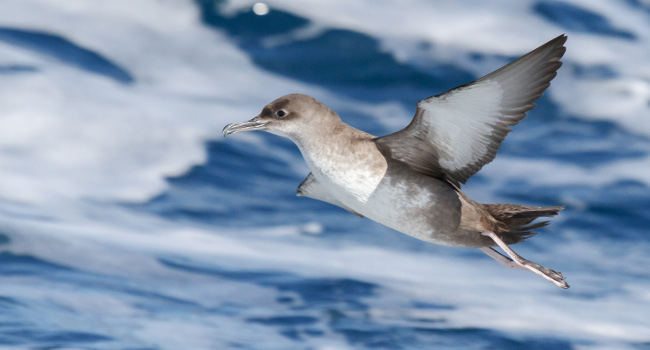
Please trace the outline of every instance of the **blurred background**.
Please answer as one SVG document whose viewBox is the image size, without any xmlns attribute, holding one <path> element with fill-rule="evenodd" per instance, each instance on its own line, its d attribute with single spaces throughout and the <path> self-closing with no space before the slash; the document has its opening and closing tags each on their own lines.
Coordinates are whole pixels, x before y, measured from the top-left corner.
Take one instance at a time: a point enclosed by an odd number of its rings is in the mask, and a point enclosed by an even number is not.
<svg viewBox="0 0 650 350">
<path fill-rule="evenodd" d="M 174 0 L 102 1 L 1 0 L 0 5 L 0 349 L 74 349 L 650 349 L 650 219 L 650 4 L 647 0 L 495 1 L 271 1 L 254 5 L 251 1 Z M 379 136 L 400 129 L 410 121 L 417 101 L 480 77 L 564 32 L 568 35 L 567 50 L 559 74 L 536 107 L 505 141 L 498 156 L 463 188 L 477 201 L 566 206 L 566 210 L 536 237 L 515 247 L 522 256 L 565 273 L 572 288 L 564 291 L 530 273 L 505 268 L 477 250 L 442 247 L 424 243 L 321 202 L 295 196 L 296 188 L 308 171 L 296 147 L 286 139 L 263 133 L 239 134 L 225 141 L 219 132 L 226 123 L 251 119 L 267 102 L 290 92 L 312 94 L 338 112 L 346 122 Z"/>
</svg>

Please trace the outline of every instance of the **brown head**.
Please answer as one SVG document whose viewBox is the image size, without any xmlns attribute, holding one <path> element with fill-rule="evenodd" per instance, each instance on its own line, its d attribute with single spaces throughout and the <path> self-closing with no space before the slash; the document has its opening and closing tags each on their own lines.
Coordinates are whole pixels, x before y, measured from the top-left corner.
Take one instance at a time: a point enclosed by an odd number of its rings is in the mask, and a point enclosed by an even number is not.
<svg viewBox="0 0 650 350">
<path fill-rule="evenodd" d="M 336 113 L 320 102 L 311 96 L 300 94 L 289 94 L 281 97 L 273 101 L 264 107 L 259 115 L 246 122 L 228 124 L 223 130 L 224 137 L 236 133 L 246 131 L 260 130 L 283 136 L 295 141 L 301 137 L 315 133 L 321 133 L 326 130 L 341 123 L 340 119 Z"/>
</svg>

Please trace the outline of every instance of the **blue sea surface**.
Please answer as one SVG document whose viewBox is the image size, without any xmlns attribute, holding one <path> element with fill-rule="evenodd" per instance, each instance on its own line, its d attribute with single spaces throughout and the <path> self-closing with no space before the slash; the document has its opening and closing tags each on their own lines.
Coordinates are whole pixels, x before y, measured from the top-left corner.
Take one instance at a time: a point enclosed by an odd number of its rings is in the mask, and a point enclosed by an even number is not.
<svg viewBox="0 0 650 350">
<path fill-rule="evenodd" d="M 336 21 L 292 1 L 270 3 L 267 15 L 254 14 L 250 3 L 201 0 L 180 2 L 119 1 L 97 6 L 80 1 L 8 0 L 0 17 L 0 349 L 650 349 L 650 186 L 650 65 L 641 56 L 635 71 L 626 64 L 650 50 L 650 8 L 642 1 L 597 2 L 592 7 L 580 1 L 527 1 L 496 4 L 443 2 L 437 14 L 453 23 L 459 9 L 470 14 L 483 8 L 486 17 L 513 19 L 501 27 L 477 27 L 477 40 L 459 44 L 422 35 L 409 37 L 397 27 L 373 26 L 372 13 L 350 26 L 353 5 L 333 0 L 327 8 L 344 19 Z M 561 33 L 568 33 L 567 56 L 551 88 L 505 140 L 496 159 L 462 188 L 479 202 L 566 206 L 547 228 L 515 249 L 524 257 L 564 273 L 572 289 L 562 290 L 530 273 L 506 269 L 477 250 L 434 246 L 322 202 L 294 196 L 296 188 L 308 173 L 298 149 L 288 140 L 264 132 L 223 138 L 219 129 L 229 122 L 248 120 L 275 97 L 294 92 L 310 93 L 334 109 L 349 124 L 378 136 L 390 133 L 408 124 L 418 101 L 476 79 Z M 432 10 L 427 1 L 411 1 L 403 7 L 362 1 L 379 16 L 393 14 L 406 18 Z M 526 16 L 529 31 L 538 35 L 491 51 L 482 34 L 496 41 L 520 27 L 517 16 Z"/>
</svg>

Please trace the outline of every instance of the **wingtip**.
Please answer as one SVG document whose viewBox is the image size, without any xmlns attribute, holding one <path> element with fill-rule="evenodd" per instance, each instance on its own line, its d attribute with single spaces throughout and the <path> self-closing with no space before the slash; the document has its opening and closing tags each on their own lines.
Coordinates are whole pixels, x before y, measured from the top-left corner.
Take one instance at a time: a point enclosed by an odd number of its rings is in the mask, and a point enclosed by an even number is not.
<svg viewBox="0 0 650 350">
<path fill-rule="evenodd" d="M 565 34 L 567 33 L 563 33 L 558 36 L 550 41 L 549 43 L 558 44 L 563 47 L 569 37 Z"/>
<path fill-rule="evenodd" d="M 560 65 L 555 69 L 557 70 L 562 64 L 560 60 L 564 55 L 566 51 L 566 47 L 565 44 L 568 38 L 564 33 L 560 35 L 549 41 L 535 50 L 530 53 L 537 52 L 541 52 L 545 51 L 551 53 L 552 59 L 553 61 L 557 61 Z"/>
</svg>

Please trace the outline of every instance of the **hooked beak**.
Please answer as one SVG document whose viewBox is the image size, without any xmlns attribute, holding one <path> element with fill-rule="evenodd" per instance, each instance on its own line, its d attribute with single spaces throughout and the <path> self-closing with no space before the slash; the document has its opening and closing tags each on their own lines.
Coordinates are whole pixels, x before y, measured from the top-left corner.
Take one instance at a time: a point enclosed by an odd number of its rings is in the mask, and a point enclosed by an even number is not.
<svg viewBox="0 0 650 350">
<path fill-rule="evenodd" d="M 270 122 L 268 121 L 260 120 L 259 117 L 255 117 L 250 120 L 245 122 L 232 123 L 225 126 L 222 132 L 224 137 L 228 136 L 228 135 L 240 132 L 258 130 L 263 130 L 265 126 Z"/>
</svg>

